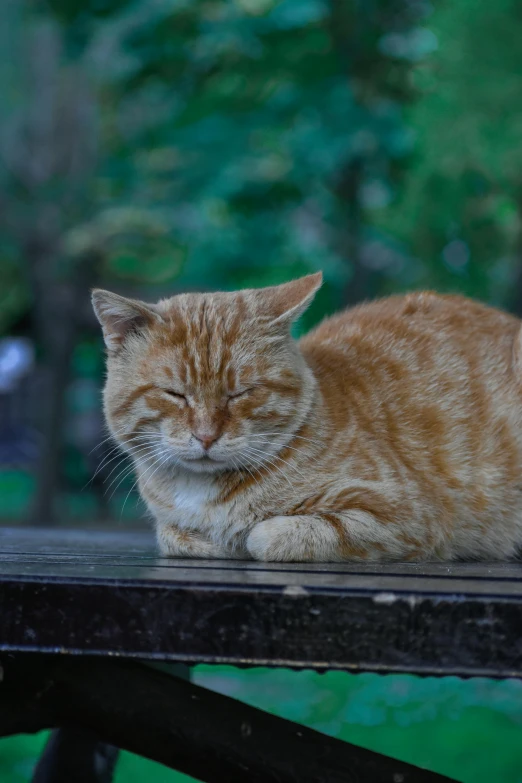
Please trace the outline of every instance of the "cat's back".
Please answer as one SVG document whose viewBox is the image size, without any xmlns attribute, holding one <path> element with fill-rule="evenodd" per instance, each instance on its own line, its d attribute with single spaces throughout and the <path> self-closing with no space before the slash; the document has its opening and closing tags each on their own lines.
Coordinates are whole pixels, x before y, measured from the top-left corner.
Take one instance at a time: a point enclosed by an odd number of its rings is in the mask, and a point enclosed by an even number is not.
<svg viewBox="0 0 522 783">
<path fill-rule="evenodd" d="M 517 336 L 520 330 L 520 321 L 516 317 L 463 296 L 441 295 L 430 292 L 418 292 L 364 303 L 325 320 L 299 342 L 305 356 L 315 369 L 326 372 L 347 362 L 353 364 L 353 359 L 365 357 L 365 364 L 390 359 L 403 360 L 410 370 L 415 369 L 425 371 L 447 362 L 453 364 L 460 359 L 479 363 L 483 372 L 512 373 L 514 356 L 517 352 Z"/>
</svg>

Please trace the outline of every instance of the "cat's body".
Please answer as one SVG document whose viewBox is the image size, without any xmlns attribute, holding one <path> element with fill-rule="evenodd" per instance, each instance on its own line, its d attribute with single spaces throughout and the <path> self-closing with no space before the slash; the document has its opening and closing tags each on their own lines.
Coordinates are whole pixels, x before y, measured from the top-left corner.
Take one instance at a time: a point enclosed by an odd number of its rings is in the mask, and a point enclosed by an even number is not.
<svg viewBox="0 0 522 783">
<path fill-rule="evenodd" d="M 100 292 L 94 298 L 109 348 L 109 375 L 105 399 L 108 421 L 116 437 L 135 459 L 140 490 L 155 519 L 161 550 L 167 555 L 319 561 L 409 559 L 506 558 L 522 543 L 522 382 L 520 322 L 513 317 L 463 298 L 415 294 L 365 304 L 327 320 L 296 344 L 289 337 L 289 324 L 307 304 L 320 282 L 312 276 L 278 288 L 237 293 L 176 297 L 150 309 Z M 181 394 L 167 397 L 169 385 Z"/>
</svg>

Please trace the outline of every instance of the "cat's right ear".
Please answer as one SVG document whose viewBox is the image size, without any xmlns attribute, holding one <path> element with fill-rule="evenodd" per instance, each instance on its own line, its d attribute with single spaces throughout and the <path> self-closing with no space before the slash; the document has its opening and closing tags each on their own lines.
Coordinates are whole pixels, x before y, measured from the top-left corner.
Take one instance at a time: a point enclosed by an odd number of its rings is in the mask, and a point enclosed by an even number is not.
<svg viewBox="0 0 522 783">
<path fill-rule="evenodd" d="M 102 327 L 105 343 L 109 352 L 115 352 L 121 347 L 127 335 L 153 323 L 162 320 L 159 314 L 153 306 L 136 300 L 128 299 L 119 295 L 100 289 L 95 289 L 92 293 L 92 302 L 94 311 Z"/>
</svg>

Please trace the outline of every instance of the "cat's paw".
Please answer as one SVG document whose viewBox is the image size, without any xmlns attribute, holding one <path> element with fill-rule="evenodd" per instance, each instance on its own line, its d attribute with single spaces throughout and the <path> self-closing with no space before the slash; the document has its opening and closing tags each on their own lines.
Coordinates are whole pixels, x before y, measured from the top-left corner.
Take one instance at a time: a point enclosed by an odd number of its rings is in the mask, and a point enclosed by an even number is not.
<svg viewBox="0 0 522 783">
<path fill-rule="evenodd" d="M 231 556 L 226 550 L 200 535 L 192 532 L 189 533 L 170 526 L 162 526 L 157 528 L 157 537 L 158 547 L 162 556 L 167 557 L 214 559 L 223 559 Z"/>
<path fill-rule="evenodd" d="M 290 562 L 305 562 L 329 560 L 338 543 L 335 531 L 321 520 L 313 517 L 301 516 L 276 516 L 260 522 L 255 525 L 249 534 L 246 543 L 247 549 L 253 559 L 263 561 Z"/>
</svg>

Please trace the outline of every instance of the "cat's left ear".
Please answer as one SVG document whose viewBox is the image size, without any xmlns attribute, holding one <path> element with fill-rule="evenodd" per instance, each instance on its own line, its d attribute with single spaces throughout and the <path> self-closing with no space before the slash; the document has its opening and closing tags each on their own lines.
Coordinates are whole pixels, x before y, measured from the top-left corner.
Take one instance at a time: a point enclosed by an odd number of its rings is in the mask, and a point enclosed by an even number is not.
<svg viewBox="0 0 522 783">
<path fill-rule="evenodd" d="M 263 310 L 273 318 L 272 325 L 289 325 L 299 317 L 309 306 L 322 283 L 322 273 L 318 272 L 278 286 L 261 289 L 263 300 Z"/>
<path fill-rule="evenodd" d="M 160 315 L 156 310 L 154 306 L 137 300 L 129 299 L 105 290 L 95 289 L 92 293 L 92 302 L 95 313 L 102 327 L 105 343 L 109 352 L 116 352 L 123 344 L 128 335 L 162 320 Z"/>
</svg>

